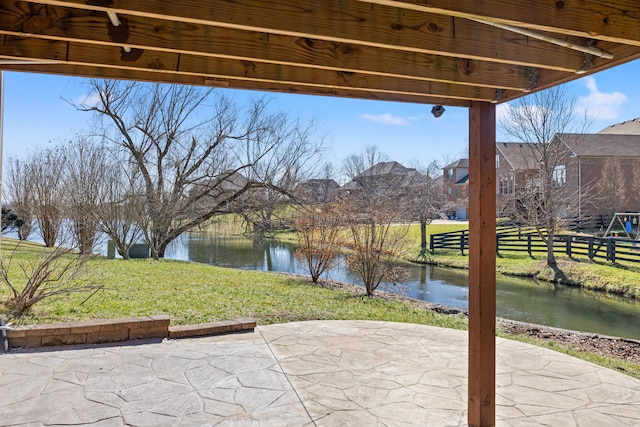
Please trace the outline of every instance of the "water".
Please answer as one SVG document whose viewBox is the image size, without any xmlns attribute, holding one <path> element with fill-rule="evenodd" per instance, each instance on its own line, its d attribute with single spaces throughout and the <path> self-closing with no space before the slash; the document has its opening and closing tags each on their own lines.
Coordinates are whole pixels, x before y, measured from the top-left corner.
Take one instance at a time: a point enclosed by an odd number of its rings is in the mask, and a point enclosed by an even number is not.
<svg viewBox="0 0 640 427">
<path fill-rule="evenodd" d="M 524 279 L 497 276 L 497 313 L 499 317 L 562 328 L 630 338 L 640 339 L 640 303 L 619 297 L 577 288 Z M 286 272 L 309 275 L 304 266 L 294 257 L 295 245 L 269 241 L 257 248 L 247 239 L 235 237 L 222 237 L 205 234 L 190 234 L 171 244 L 167 251 L 167 258 L 201 262 L 220 266 L 252 270 Z M 466 271 L 425 266 L 411 265 L 409 269 L 410 279 L 402 285 L 407 296 L 435 303 L 468 310 L 468 275 Z M 360 280 L 342 263 L 322 277 L 334 280 L 358 284 Z"/>
</svg>

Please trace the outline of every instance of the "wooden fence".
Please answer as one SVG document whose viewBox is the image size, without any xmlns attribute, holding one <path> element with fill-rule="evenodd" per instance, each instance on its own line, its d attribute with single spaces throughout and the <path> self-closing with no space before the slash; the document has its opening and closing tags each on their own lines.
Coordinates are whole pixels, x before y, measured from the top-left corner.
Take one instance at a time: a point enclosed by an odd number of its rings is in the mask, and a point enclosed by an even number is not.
<svg viewBox="0 0 640 427">
<path fill-rule="evenodd" d="M 606 238 L 577 235 L 555 235 L 554 240 L 554 251 L 566 253 L 570 257 L 574 258 L 581 257 L 604 260 L 612 262 L 626 261 L 640 264 L 640 241 L 622 238 Z M 547 247 L 534 229 L 499 228 L 496 232 L 496 250 L 498 254 L 505 252 L 516 252 L 527 253 L 530 257 L 535 253 L 546 253 Z M 430 249 L 433 251 L 437 249 L 446 249 L 460 251 L 463 255 L 468 249 L 468 230 L 430 235 Z"/>
</svg>

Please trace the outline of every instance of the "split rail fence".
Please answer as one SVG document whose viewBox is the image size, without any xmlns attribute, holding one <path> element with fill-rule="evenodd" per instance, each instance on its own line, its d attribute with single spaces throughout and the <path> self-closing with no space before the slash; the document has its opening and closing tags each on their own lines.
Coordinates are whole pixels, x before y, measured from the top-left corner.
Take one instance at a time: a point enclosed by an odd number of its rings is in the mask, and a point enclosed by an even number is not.
<svg viewBox="0 0 640 427">
<path fill-rule="evenodd" d="M 554 240 L 554 251 L 566 253 L 570 257 L 574 258 L 581 257 L 609 261 L 613 263 L 621 261 L 640 263 L 640 240 L 612 237 L 605 238 L 579 235 L 555 235 Z M 531 256 L 536 253 L 546 253 L 547 249 L 546 245 L 534 229 L 518 229 L 510 227 L 498 227 L 496 231 L 496 249 L 497 253 L 515 252 L 526 253 Z M 464 255 L 468 248 L 468 230 L 436 234 L 430 235 L 430 247 L 431 251 L 442 249 L 459 251 Z"/>
</svg>

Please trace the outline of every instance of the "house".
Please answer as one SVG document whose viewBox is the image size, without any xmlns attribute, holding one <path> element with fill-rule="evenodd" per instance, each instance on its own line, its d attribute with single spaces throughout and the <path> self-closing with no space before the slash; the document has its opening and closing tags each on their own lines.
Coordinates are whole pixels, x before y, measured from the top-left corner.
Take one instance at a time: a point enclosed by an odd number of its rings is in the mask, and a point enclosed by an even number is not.
<svg viewBox="0 0 640 427">
<path fill-rule="evenodd" d="M 398 220 L 414 221 L 421 215 L 421 202 L 426 198 L 433 187 L 434 179 L 419 172 L 414 168 L 408 168 L 397 162 L 380 162 L 359 174 L 340 188 L 339 192 L 346 197 L 358 195 L 368 198 L 372 197 L 380 201 L 380 196 L 386 205 L 395 207 L 399 216 Z"/>
<path fill-rule="evenodd" d="M 640 212 L 640 133 L 630 134 L 624 132 L 638 132 L 640 124 L 636 118 L 635 120 L 611 126 L 596 134 L 557 134 L 551 144 L 561 144 L 562 155 L 556 163 L 553 173 L 554 187 L 565 190 L 569 194 L 575 194 L 577 198 L 577 215 L 581 218 L 600 215 L 610 216 L 613 212 Z"/>
<path fill-rule="evenodd" d="M 330 202 L 336 199 L 338 190 L 340 187 L 336 181 L 332 179 L 310 179 L 303 182 L 298 185 L 295 190 L 297 196 L 304 199 L 322 203 Z"/>
<path fill-rule="evenodd" d="M 397 192 L 398 188 L 407 186 L 411 181 L 411 177 L 418 173 L 415 168 L 408 168 L 395 161 L 381 162 L 376 164 L 357 175 L 350 181 L 340 187 L 340 192 L 369 191 L 374 191 L 379 192 L 391 189 Z"/>
<path fill-rule="evenodd" d="M 456 161 L 448 165 L 443 168 L 443 196 L 449 207 L 446 214 L 450 217 L 458 219 L 467 219 L 468 194 L 469 182 L 469 160 L 465 158 Z"/>
<path fill-rule="evenodd" d="M 507 214 L 516 208 L 518 194 L 528 186 L 536 185 L 536 180 L 539 174 L 539 165 L 535 153 L 528 143 L 516 142 L 497 142 L 496 147 L 496 206 L 498 215 Z"/>
</svg>

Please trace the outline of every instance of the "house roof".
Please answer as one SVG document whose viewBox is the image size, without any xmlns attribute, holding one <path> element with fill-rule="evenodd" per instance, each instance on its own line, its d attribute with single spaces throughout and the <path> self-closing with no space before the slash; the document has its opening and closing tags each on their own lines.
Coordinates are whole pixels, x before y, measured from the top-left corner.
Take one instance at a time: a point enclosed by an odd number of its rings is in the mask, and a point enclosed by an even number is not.
<svg viewBox="0 0 640 427">
<path fill-rule="evenodd" d="M 343 190 L 356 190 L 362 188 L 363 182 L 375 178 L 381 178 L 393 176 L 393 184 L 401 186 L 410 185 L 418 185 L 422 179 L 431 179 L 425 175 L 421 174 L 414 168 L 408 168 L 395 161 L 389 162 L 380 162 L 354 177 L 354 179 L 344 184 L 341 188 Z"/>
<path fill-rule="evenodd" d="M 537 169 L 537 163 L 530 148 L 527 143 L 517 142 L 499 142 L 495 145 L 497 149 L 507 161 L 513 170 L 522 170 Z"/>
<path fill-rule="evenodd" d="M 469 160 L 465 158 L 461 158 L 450 164 L 442 168 L 443 169 L 467 168 L 469 167 Z"/>
<path fill-rule="evenodd" d="M 550 0 L 530 2 L 495 0 L 472 1 L 424 0 L 247 0 L 239 1 L 185 0 L 170 2 L 159 0 L 34 0 L 30 1 L 6 0 L 0 10 L 0 28 L 4 37 L 0 50 L 2 69 L 81 76 L 176 83 L 257 90 L 469 107 L 472 102 L 504 102 L 621 64 L 640 57 L 639 2 L 590 0 L 570 2 Z M 586 68 L 585 51 L 590 54 Z"/>
<path fill-rule="evenodd" d="M 365 177 L 375 176 L 379 176 L 393 174 L 407 174 L 416 170 L 413 168 L 408 168 L 399 163 L 395 161 L 391 161 L 389 162 L 380 162 L 369 168 L 357 175 L 354 179 Z"/>
<path fill-rule="evenodd" d="M 611 125 L 598 132 L 600 134 L 613 134 L 636 135 L 640 135 L 640 118 L 636 118 L 631 120 Z"/>
<path fill-rule="evenodd" d="M 600 134 L 560 134 L 556 135 L 576 156 L 581 157 L 640 157 L 640 135 Z"/>
</svg>

